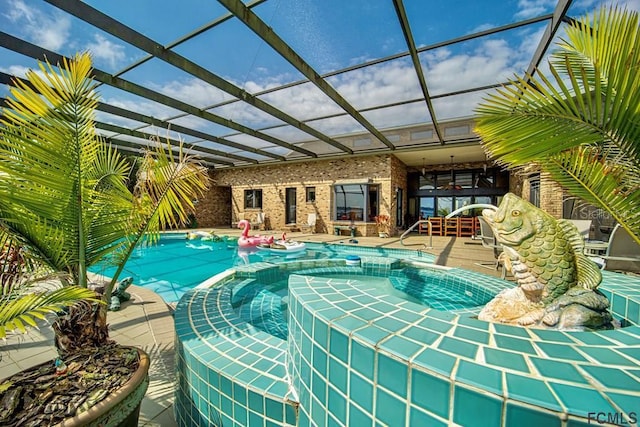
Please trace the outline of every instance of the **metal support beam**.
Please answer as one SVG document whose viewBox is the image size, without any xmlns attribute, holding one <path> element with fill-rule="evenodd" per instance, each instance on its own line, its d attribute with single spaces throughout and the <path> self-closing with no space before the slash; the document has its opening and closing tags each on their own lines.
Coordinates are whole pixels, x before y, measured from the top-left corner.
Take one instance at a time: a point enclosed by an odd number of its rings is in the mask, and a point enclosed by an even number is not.
<svg viewBox="0 0 640 427">
<path fill-rule="evenodd" d="M 180 69 L 269 114 L 299 129 L 304 132 L 345 152 L 352 154 L 351 150 L 338 142 L 258 98 L 184 57 L 169 49 L 165 49 L 162 45 L 81 1 L 73 0 L 44 0 L 74 16 Z M 301 148 L 290 145 L 291 150 L 299 151 Z"/>
<path fill-rule="evenodd" d="M 118 107 L 100 102 L 98 101 L 97 110 L 118 116 L 160 127 L 167 129 L 172 129 L 179 133 L 187 134 L 195 137 L 224 145 L 225 140 L 212 135 L 158 119 Z M 17 79 L 26 84 L 35 90 L 28 80 L 7 74 L 0 71 L 0 84 L 13 85 L 13 80 Z M 253 163 L 258 163 L 257 160 L 242 156 L 235 155 L 215 150 L 211 150 L 210 154 L 220 155 L 224 157 L 234 158 L 238 160 Z M 284 157 L 268 153 L 270 157 L 280 160 L 285 160 Z M 194 149 L 203 148 L 194 145 Z M 211 152 L 216 151 L 216 153 Z"/>
<path fill-rule="evenodd" d="M 556 7 L 534 54 L 524 77 L 527 80 L 532 77 L 540 63 L 544 55 L 565 18 L 567 12 L 572 3 L 572 0 L 557 0 Z"/>
<path fill-rule="evenodd" d="M 165 129 L 170 129 L 180 134 L 189 135 L 207 141 L 217 143 L 220 138 L 213 135 L 159 119 L 100 102 L 98 102 L 97 110 L 151 125 Z M 210 150 L 211 154 L 215 154 L 223 157 L 227 157 L 242 161 L 253 163 L 258 163 L 257 160 L 246 157 L 207 148 L 206 150 Z M 198 151 L 206 148 L 197 146 L 197 143 L 193 143 L 193 149 Z"/>
<path fill-rule="evenodd" d="M 441 144 L 444 144 L 444 139 L 439 126 L 431 98 L 429 94 L 425 78 L 415 44 L 410 26 L 402 0 L 394 0 L 394 6 L 407 44 L 414 68 L 418 78 L 423 96 L 427 106 L 430 117 L 434 127 L 434 130 Z"/>
<path fill-rule="evenodd" d="M 92 68 L 95 80 L 126 91 L 147 99 L 154 101 L 223 126 L 228 127 L 286 148 L 300 152 L 301 148 L 256 131 L 188 104 L 137 84 L 109 74 L 96 68 Z M 37 60 L 47 60 L 54 63 L 62 62 L 63 56 L 0 31 L 0 46 L 33 58 Z M 285 161 L 286 158 L 242 144 L 224 139 L 218 137 L 218 143 L 263 156 Z M 310 152 L 315 158 L 317 154 Z"/>
<path fill-rule="evenodd" d="M 136 150 L 147 150 L 149 147 L 135 142 L 118 139 L 114 137 L 102 136 L 106 143 L 114 145 L 117 148 L 125 147 L 126 148 L 130 148 Z M 226 166 L 233 167 L 234 165 L 233 163 L 222 160 L 216 158 L 204 157 L 198 157 L 199 160 L 215 168 L 215 164 L 218 164 Z M 172 145 L 172 152 L 178 155 L 178 148 Z M 185 143 L 182 147 L 186 147 Z"/>
<path fill-rule="evenodd" d="M 179 145 L 198 153 L 204 153 L 221 157 L 231 158 L 248 163 L 259 163 L 254 159 L 253 159 L 226 153 L 220 151 L 198 146 L 192 143 L 188 143 L 166 137 L 163 137 L 159 140 L 168 142 L 173 146 L 177 147 Z M 121 135 L 128 135 L 148 141 L 158 136 L 156 135 L 111 124 L 96 121 L 95 124 L 96 128 Z M 230 166 L 234 166 L 234 163 L 220 159 L 215 159 L 216 162 Z M 205 156 L 201 157 L 205 160 Z"/>
<path fill-rule="evenodd" d="M 392 150 L 396 147 L 376 128 L 367 120 L 330 85 L 283 40 L 252 11 L 241 0 L 217 0 L 222 4 L 258 36 L 266 42 L 277 52 L 321 90 L 325 94 L 348 113 L 353 118 L 378 139 Z"/>
</svg>

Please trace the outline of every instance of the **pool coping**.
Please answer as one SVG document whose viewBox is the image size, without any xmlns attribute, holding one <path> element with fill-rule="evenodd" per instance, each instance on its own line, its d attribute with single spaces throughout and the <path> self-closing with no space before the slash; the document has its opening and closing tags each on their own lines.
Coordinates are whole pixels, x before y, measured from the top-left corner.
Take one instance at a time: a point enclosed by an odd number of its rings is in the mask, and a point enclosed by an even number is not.
<svg viewBox="0 0 640 427">
<path fill-rule="evenodd" d="M 391 298 L 395 303 L 377 319 L 359 317 L 351 304 L 347 313 L 340 301 L 354 301 L 354 291 L 361 296 L 371 297 L 373 291 L 358 284 L 334 281 L 330 285 L 320 277 L 310 281 L 294 277 L 289 296 L 304 310 L 290 318 L 290 322 L 301 322 L 301 329 L 313 338 L 313 323 L 319 319 L 348 338 L 348 342 L 374 347 L 380 357 L 401 361 L 414 373 L 449 382 L 457 390 L 482 394 L 488 398 L 558 414 L 562 418 L 589 422 L 591 413 L 624 413 L 628 421 L 636 409 L 630 402 L 639 399 L 640 370 L 636 369 L 640 355 L 640 332 L 637 309 L 640 299 L 637 291 L 640 280 L 604 271 L 605 280 L 600 289 L 610 298 L 615 314 L 635 322 L 633 326 L 617 330 L 593 332 L 566 332 L 523 328 L 484 322 L 461 315 L 441 312 Z M 296 391 L 290 387 L 291 375 L 295 368 L 282 345 L 288 342 L 281 341 L 276 347 L 281 351 L 282 363 L 289 363 L 283 376 L 275 382 L 284 385 L 272 386 L 278 393 L 267 392 L 268 398 L 278 399 L 294 406 L 297 400 Z M 257 338 L 261 342 L 269 342 L 270 337 L 247 324 L 238 326 L 236 319 L 226 321 L 226 326 Z M 193 292 L 217 293 L 215 305 L 220 312 L 228 314 L 223 299 L 229 297 L 212 288 Z M 278 268 L 281 264 L 258 263 L 248 267 L 249 273 Z M 413 313 L 419 318 L 392 331 L 389 325 L 399 318 L 411 318 Z M 177 341 L 185 340 L 184 329 L 178 327 L 179 315 L 176 310 L 176 327 Z M 219 277 L 223 281 L 243 271 L 241 266 Z M 456 413 L 443 414 L 431 414 L 441 421 L 454 417 Z M 489 281 L 499 286 L 514 286 L 491 276 Z M 258 392 L 253 379 L 244 383 L 249 390 Z M 236 342 L 240 348 L 247 343 L 243 335 Z M 467 276 L 489 276 L 463 270 Z M 230 375 L 230 379 L 242 381 L 240 375 Z M 189 315 L 191 320 L 205 313 Z M 366 303 L 358 308 L 371 308 Z M 286 419 L 285 413 L 279 421 Z"/>
</svg>

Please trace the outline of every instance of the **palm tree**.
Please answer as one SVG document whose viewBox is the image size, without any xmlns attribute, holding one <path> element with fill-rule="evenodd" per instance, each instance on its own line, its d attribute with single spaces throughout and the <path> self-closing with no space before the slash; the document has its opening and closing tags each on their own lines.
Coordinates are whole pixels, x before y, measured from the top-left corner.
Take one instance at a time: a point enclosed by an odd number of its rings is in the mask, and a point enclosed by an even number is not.
<svg viewBox="0 0 640 427">
<path fill-rule="evenodd" d="M 169 145 L 156 140 L 141 158 L 133 192 L 127 187 L 131 165 L 118 151 L 103 141 L 95 132 L 94 115 L 98 100 L 96 85 L 91 77 L 91 57 L 85 53 L 63 62 L 57 72 L 49 63 L 39 64 L 40 72 L 30 71 L 27 75 L 28 83 L 16 79 L 0 123 L 0 230 L 23 247 L 29 255 L 51 271 L 60 273 L 64 284 L 87 288 L 87 268 L 109 257 L 115 259 L 119 267 L 106 287 L 103 299 L 108 301 L 124 265 L 138 243 L 144 238 L 156 238 L 159 230 L 184 223 L 193 201 L 208 185 L 206 169 L 179 147 L 176 154 Z M 89 334 L 100 335 L 106 340 L 106 304 L 102 304 L 92 320 L 95 327 Z M 31 312 L 38 310 L 38 304 L 22 299 Z M 83 338 L 100 346 L 99 341 L 89 336 Z M 80 348 L 84 345 L 79 342 L 68 348 Z M 0 323 L 4 308 L 0 304 Z"/>
<path fill-rule="evenodd" d="M 477 131 L 488 154 L 505 167 L 516 169 L 534 164 L 542 171 L 546 172 L 571 194 L 607 211 L 640 243 L 640 29 L 638 23 L 638 14 L 613 8 L 602 8 L 590 17 L 586 16 L 571 23 L 567 29 L 566 39 L 558 43 L 558 48 L 550 57 L 548 75 L 539 71 L 535 77 L 517 78 L 490 96 L 476 109 Z"/>
</svg>

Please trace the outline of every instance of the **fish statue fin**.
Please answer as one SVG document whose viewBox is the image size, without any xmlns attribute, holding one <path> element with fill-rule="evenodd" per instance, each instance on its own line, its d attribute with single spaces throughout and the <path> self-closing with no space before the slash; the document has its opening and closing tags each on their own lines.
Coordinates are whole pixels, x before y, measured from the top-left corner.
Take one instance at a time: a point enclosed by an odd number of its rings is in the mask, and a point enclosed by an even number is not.
<svg viewBox="0 0 640 427">
<path fill-rule="evenodd" d="M 576 254 L 577 280 L 577 284 L 587 289 L 593 290 L 598 287 L 602 279 L 602 274 L 600 269 L 595 262 L 594 262 L 586 256 L 582 254 Z"/>
<path fill-rule="evenodd" d="M 556 221 L 558 226 L 561 229 L 567 241 L 572 247 L 576 254 L 583 254 L 584 250 L 584 239 L 578 230 L 572 222 L 568 220 L 564 219 L 560 219 Z"/>
<path fill-rule="evenodd" d="M 584 255 L 584 239 L 575 226 L 571 221 L 564 219 L 560 219 L 556 221 L 558 226 L 562 231 L 566 240 L 570 244 L 574 251 L 577 272 L 577 276 L 578 285 L 591 290 L 596 289 L 599 285 L 602 279 L 601 271 L 597 265 L 590 259 Z"/>
</svg>

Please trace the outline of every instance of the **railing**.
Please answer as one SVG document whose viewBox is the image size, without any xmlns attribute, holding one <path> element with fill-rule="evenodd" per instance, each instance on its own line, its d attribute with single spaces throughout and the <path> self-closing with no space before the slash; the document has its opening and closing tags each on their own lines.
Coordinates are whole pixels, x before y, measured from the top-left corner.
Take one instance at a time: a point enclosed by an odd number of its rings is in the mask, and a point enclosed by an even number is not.
<svg viewBox="0 0 640 427">
<path fill-rule="evenodd" d="M 477 208 L 482 208 L 496 210 L 498 209 L 498 207 L 494 205 L 481 203 L 479 203 L 475 204 L 467 205 L 457 209 L 445 216 L 445 218 L 450 218 L 457 214 L 462 212 L 465 211 Z"/>
<path fill-rule="evenodd" d="M 428 224 L 429 243 L 429 247 L 423 243 L 424 249 L 429 249 L 433 248 L 432 239 L 432 225 L 430 221 L 428 220 L 419 220 L 406 230 L 400 237 L 400 243 L 404 246 L 406 246 L 403 241 L 404 238 L 412 231 L 418 226 L 421 224 Z"/>
<path fill-rule="evenodd" d="M 419 220 L 406 230 L 400 237 L 400 243 L 404 246 L 406 246 L 403 241 L 406 236 L 418 226 L 421 224 L 428 224 L 429 246 L 423 244 L 424 249 L 433 249 L 432 238 L 432 223 L 428 220 Z M 445 218 L 449 218 L 461 212 L 472 209 L 477 208 L 485 208 L 494 210 L 498 209 L 495 205 L 485 204 L 478 203 L 478 204 L 467 205 L 455 210 L 446 216 Z"/>
</svg>

